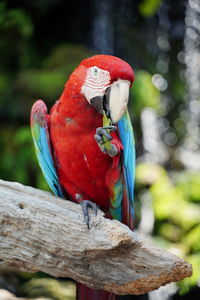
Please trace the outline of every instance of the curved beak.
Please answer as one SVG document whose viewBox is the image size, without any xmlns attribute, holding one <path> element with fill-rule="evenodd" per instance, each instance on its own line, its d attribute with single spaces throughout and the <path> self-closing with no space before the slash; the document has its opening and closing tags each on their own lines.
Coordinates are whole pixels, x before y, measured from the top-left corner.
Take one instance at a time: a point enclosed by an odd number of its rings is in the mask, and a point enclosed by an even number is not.
<svg viewBox="0 0 200 300">
<path fill-rule="evenodd" d="M 110 116 L 110 118 L 113 124 L 116 124 L 121 118 L 127 107 L 129 96 L 129 94 L 130 82 L 126 80 L 120 80 L 119 78 L 119 80 L 115 82 L 107 89 L 106 94 L 107 105 L 106 106 Z"/>
<path fill-rule="evenodd" d="M 105 96 L 97 96 L 91 99 L 90 102 L 95 108 L 99 113 L 103 113 L 104 110 L 106 114 L 113 124 L 116 124 L 121 118 L 127 107 L 129 95 L 130 82 L 126 80 L 123 80 L 119 79 L 109 86 L 105 92 Z"/>
</svg>

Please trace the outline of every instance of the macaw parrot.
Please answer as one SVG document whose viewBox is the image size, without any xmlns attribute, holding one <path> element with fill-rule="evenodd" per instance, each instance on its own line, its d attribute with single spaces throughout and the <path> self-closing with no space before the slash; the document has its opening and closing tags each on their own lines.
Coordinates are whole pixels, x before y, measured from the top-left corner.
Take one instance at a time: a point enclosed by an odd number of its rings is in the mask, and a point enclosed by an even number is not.
<svg viewBox="0 0 200 300">
<path fill-rule="evenodd" d="M 91 226 L 88 208 L 93 208 L 96 213 L 99 206 L 104 212 L 106 217 L 119 220 L 133 229 L 134 209 L 133 210 L 135 166 L 135 151 L 133 131 L 127 108 L 130 87 L 134 80 L 134 72 L 128 63 L 117 57 L 106 55 L 96 55 L 82 61 L 70 76 L 59 99 L 48 114 L 46 104 L 41 100 L 35 101 L 31 113 L 31 127 L 33 139 L 39 164 L 46 180 L 53 192 L 58 196 L 81 204 L 84 218 L 88 228 Z M 102 300 L 115 299 L 115 295 L 101 290 L 92 290 L 82 284 L 78 284 L 77 293 L 77 300 Z"/>
</svg>

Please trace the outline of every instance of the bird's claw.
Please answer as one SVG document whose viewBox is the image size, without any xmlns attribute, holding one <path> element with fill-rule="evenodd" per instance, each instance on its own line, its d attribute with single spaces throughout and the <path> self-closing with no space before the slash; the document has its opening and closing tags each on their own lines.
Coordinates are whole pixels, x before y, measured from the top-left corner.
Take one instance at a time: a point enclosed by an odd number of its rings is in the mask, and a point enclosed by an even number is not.
<svg viewBox="0 0 200 300">
<path fill-rule="evenodd" d="M 88 208 L 90 208 L 94 210 L 95 214 L 96 217 L 97 213 L 97 212 L 99 208 L 97 204 L 91 201 L 87 200 L 82 200 L 84 201 L 80 202 L 82 208 L 84 219 L 87 225 L 88 229 L 90 229 L 90 223 L 89 225 L 90 220 L 89 211 L 88 213 Z"/>
<path fill-rule="evenodd" d="M 112 140 L 112 136 L 108 133 L 111 132 L 116 131 L 117 129 L 117 127 L 113 125 L 110 126 L 100 127 L 99 126 L 96 130 L 96 135 L 95 133 L 94 137 L 102 152 L 105 153 L 109 154 L 112 157 L 117 155 L 118 153 L 117 147 L 114 145 L 112 143 L 109 150 L 105 148 L 104 144 L 106 141 L 110 141 Z M 108 131 L 109 129 L 109 132 Z"/>
<path fill-rule="evenodd" d="M 113 125 L 110 126 L 100 127 L 99 126 L 96 130 L 95 139 L 97 138 L 99 141 L 100 143 L 100 140 L 103 144 L 103 135 L 108 141 L 112 140 L 112 136 L 108 133 L 108 129 L 111 132 L 116 131 L 117 127 Z"/>
</svg>

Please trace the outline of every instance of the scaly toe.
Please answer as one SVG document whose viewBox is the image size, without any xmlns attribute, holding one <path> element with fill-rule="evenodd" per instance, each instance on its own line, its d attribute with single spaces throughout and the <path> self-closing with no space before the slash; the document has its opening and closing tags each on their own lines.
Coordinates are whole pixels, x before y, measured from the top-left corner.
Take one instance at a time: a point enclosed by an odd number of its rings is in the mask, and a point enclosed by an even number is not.
<svg viewBox="0 0 200 300">
<path fill-rule="evenodd" d="M 97 215 L 98 207 L 96 204 L 96 203 L 93 202 L 88 200 L 84 200 L 80 203 L 82 208 L 84 219 L 87 225 L 88 229 L 90 229 L 90 218 L 88 209 L 90 208 L 94 210 L 95 214 L 96 215 Z"/>
</svg>

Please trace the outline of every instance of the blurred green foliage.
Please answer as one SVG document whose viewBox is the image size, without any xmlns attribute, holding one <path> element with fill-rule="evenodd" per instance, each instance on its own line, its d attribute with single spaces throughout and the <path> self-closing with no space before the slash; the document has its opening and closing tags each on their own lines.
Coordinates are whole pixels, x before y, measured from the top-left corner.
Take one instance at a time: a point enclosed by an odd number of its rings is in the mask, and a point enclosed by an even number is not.
<svg viewBox="0 0 200 300">
<path fill-rule="evenodd" d="M 162 0 L 143 0 L 141 4 L 140 2 L 139 9 L 140 13 L 145 17 L 150 17 L 156 13 L 158 9 L 162 2 Z"/>
<path fill-rule="evenodd" d="M 182 172 L 178 177 L 179 179 L 177 183 L 177 187 L 180 188 L 180 189 L 184 196 L 185 197 L 190 201 L 193 202 L 200 202 L 200 174 L 197 172 Z"/>
<path fill-rule="evenodd" d="M 131 102 L 131 108 L 133 111 L 135 116 L 139 116 L 143 108 L 148 107 L 150 107 L 158 111 L 160 107 L 160 91 L 153 85 L 152 80 L 152 75 L 146 71 L 142 70 L 140 70 L 136 72 L 135 76 L 135 80 L 133 86 L 130 91 L 132 91 L 130 93 L 134 101 Z"/>
<path fill-rule="evenodd" d="M 43 98 L 46 100 L 51 100 L 55 101 L 60 95 L 69 76 L 79 63 L 84 59 L 92 55 L 92 52 L 85 47 L 81 45 L 66 44 L 62 44 L 52 49 L 50 53 L 44 60 L 41 64 L 41 67 L 32 69 L 32 68 L 21 70 L 18 75 L 16 79 L 16 88 L 22 99 L 26 99 L 31 97 L 33 99 Z"/>
<path fill-rule="evenodd" d="M 15 128 L 11 126 L 5 127 L 0 127 L 1 136 L 0 145 L 2 150 L 1 155 L 1 159 L 0 178 L 5 180 L 16 181 L 29 185 L 33 185 L 39 188 L 49 190 L 48 186 L 42 176 L 38 166 L 32 141 L 31 132 L 29 126 L 19 127 L 21 128 Z"/>
<path fill-rule="evenodd" d="M 0 67 L 3 68 L 9 69 L 9 71 L 13 73 L 13 71 L 18 69 L 20 67 L 24 67 L 27 62 L 28 58 L 28 52 L 27 54 L 28 46 L 28 41 L 31 36 L 33 32 L 33 25 L 31 20 L 27 13 L 22 9 L 13 9 L 7 10 L 5 2 L 0 2 L 0 38 L 1 36 L 0 43 L 0 56 L 4 58 L 0 60 Z"/>
<path fill-rule="evenodd" d="M 59 281 L 55 279 L 47 278 L 33 278 L 27 282 L 20 287 L 17 292 L 17 294 L 21 295 L 21 294 L 27 297 L 36 298 L 47 297 L 45 298 L 56 300 L 75 300 L 75 291 L 76 289 L 75 284 L 69 281 Z"/>
<path fill-rule="evenodd" d="M 178 283 L 178 284 L 180 288 L 180 294 L 183 295 L 190 291 L 190 289 L 195 287 L 198 284 L 200 275 L 200 268 L 199 270 L 200 262 L 200 257 L 199 253 L 195 253 L 197 254 L 192 254 L 187 256 L 187 260 L 191 265 L 192 263 L 193 269 L 193 273 L 192 277 L 184 279 L 184 280 Z"/>
<path fill-rule="evenodd" d="M 180 291 L 181 294 L 188 292 L 189 288 L 196 285 L 200 277 L 200 271 L 199 267 L 200 263 L 200 207 L 198 202 L 200 201 L 200 193 L 199 172 L 183 171 L 175 176 L 166 172 L 164 168 L 156 164 L 142 163 L 137 166 L 136 175 L 136 186 L 139 191 L 139 195 L 148 186 L 151 199 L 155 215 L 154 238 L 156 242 L 166 245 L 169 251 L 175 252 L 174 254 L 181 256 L 193 265 L 193 273 L 192 277 L 186 279 L 179 283 Z"/>
</svg>

